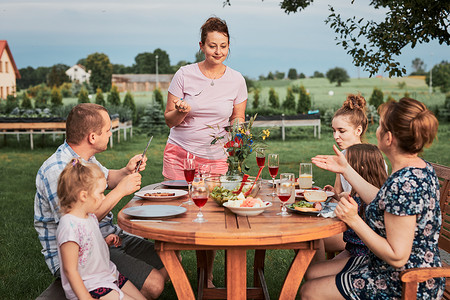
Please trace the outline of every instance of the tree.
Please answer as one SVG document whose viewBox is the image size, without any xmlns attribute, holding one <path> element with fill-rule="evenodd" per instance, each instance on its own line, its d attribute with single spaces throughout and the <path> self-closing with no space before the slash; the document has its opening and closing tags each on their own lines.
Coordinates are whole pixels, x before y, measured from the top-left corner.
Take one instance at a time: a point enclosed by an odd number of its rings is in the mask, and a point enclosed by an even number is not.
<svg viewBox="0 0 450 300">
<path fill-rule="evenodd" d="M 166 74 L 174 72 L 170 65 L 170 61 L 169 56 L 166 51 L 159 48 L 156 48 L 153 53 L 149 52 L 139 53 L 135 58 L 135 63 L 133 66 L 135 73 L 140 74 L 156 74 L 156 56 L 158 56 L 158 74 Z"/>
<path fill-rule="evenodd" d="M 70 82 L 70 78 L 65 73 L 68 68 L 69 70 L 69 66 L 62 64 L 57 64 L 53 66 L 52 66 L 49 73 L 47 75 L 47 85 L 50 87 L 54 87 L 54 86 L 58 87 L 64 83 L 65 82 Z"/>
<path fill-rule="evenodd" d="M 384 20 L 377 22 L 371 19 L 367 20 L 358 16 L 343 20 L 340 14 L 336 13 L 334 8 L 330 5 L 330 14 L 325 21 L 336 33 L 337 44 L 342 46 L 353 59 L 354 64 L 369 72 L 371 76 L 377 74 L 381 67 L 392 76 L 400 76 L 406 73 L 406 69 L 395 59 L 400 56 L 402 50 L 409 44 L 413 49 L 417 44 L 426 43 L 432 40 L 436 40 L 440 43 L 450 45 L 450 24 L 448 20 L 450 11 L 449 1 L 409 0 L 398 1 L 394 0 L 371 0 L 368 4 L 376 9 L 382 8 L 387 10 Z M 280 6 L 287 14 L 302 11 L 312 4 L 314 0 L 281 0 Z M 223 5 L 231 5 L 231 0 L 224 0 Z"/>
<path fill-rule="evenodd" d="M 288 72 L 288 78 L 292 80 L 297 79 L 298 76 L 297 71 L 295 68 L 290 68 Z"/>
<path fill-rule="evenodd" d="M 344 82 L 349 82 L 349 77 L 345 69 L 337 67 L 333 68 L 335 69 L 331 69 L 327 71 L 326 76 L 329 79 L 330 83 L 336 82 L 337 84 L 337 86 L 342 86 L 340 85 Z"/>
<path fill-rule="evenodd" d="M 260 91 L 257 87 L 253 89 L 253 97 L 252 108 L 257 109 L 259 106 Z"/>
<path fill-rule="evenodd" d="M 281 80 L 285 78 L 285 73 L 283 72 L 276 71 L 275 75 L 276 79 Z"/>
<path fill-rule="evenodd" d="M 296 105 L 295 100 L 295 96 L 291 87 L 288 87 L 287 90 L 287 94 L 285 100 L 282 105 L 284 109 L 289 110 L 293 110 L 294 112 Z"/>
<path fill-rule="evenodd" d="M 158 88 L 156 88 L 153 92 L 154 100 L 161 106 L 159 107 L 163 107 L 163 97 L 160 89 Z"/>
<path fill-rule="evenodd" d="M 120 106 L 121 101 L 120 100 L 120 95 L 117 86 L 113 85 L 110 91 L 110 92 L 107 97 L 107 101 L 110 105 L 115 106 Z"/>
<path fill-rule="evenodd" d="M 275 78 L 274 74 L 270 71 L 268 74 L 268 75 L 266 79 L 269 80 L 274 80 Z"/>
<path fill-rule="evenodd" d="M 6 113 L 11 113 L 15 108 L 19 106 L 18 101 L 18 100 L 15 96 L 10 94 L 11 95 L 7 95 L 6 100 L 6 105 L 5 110 L 6 108 Z"/>
<path fill-rule="evenodd" d="M 21 107 L 24 109 L 32 109 L 32 105 L 31 100 L 26 92 L 25 91 L 22 95 L 22 100 Z"/>
<path fill-rule="evenodd" d="M 309 110 L 311 106 L 311 98 L 310 96 L 303 85 L 302 84 L 299 88 L 299 98 L 297 108 L 297 113 L 307 113 Z"/>
<path fill-rule="evenodd" d="M 432 69 L 432 86 L 435 87 L 439 87 L 441 90 L 441 92 L 445 93 L 450 90 L 450 63 L 446 61 L 443 61 L 439 64 L 435 65 Z M 429 87 L 430 84 L 430 73 L 427 73 L 426 78 L 426 82 Z"/>
<path fill-rule="evenodd" d="M 301 79 L 307 78 L 306 77 L 304 73 L 300 73 L 298 77 Z"/>
<path fill-rule="evenodd" d="M 325 77 L 324 74 L 318 71 L 315 71 L 313 75 L 314 78 L 323 78 Z"/>
<path fill-rule="evenodd" d="M 415 58 L 412 62 L 412 68 L 415 70 L 409 75 L 426 75 L 425 69 L 424 71 L 425 66 L 424 62 L 419 58 Z"/>
<path fill-rule="evenodd" d="M 78 95 L 78 103 L 90 103 L 89 96 L 87 89 L 84 87 L 82 87 Z"/>
<path fill-rule="evenodd" d="M 62 96 L 61 92 L 59 88 L 55 86 L 53 86 L 51 94 L 51 102 L 53 107 L 55 107 L 62 106 L 63 104 L 62 100 Z"/>
<path fill-rule="evenodd" d="M 113 67 L 107 55 L 103 53 L 94 53 L 89 55 L 86 59 L 86 69 L 91 71 L 90 83 L 94 89 L 100 88 L 103 90 L 107 90 L 111 87 L 111 82 Z"/>
<path fill-rule="evenodd" d="M 48 98 L 50 97 L 50 90 L 44 85 L 46 84 L 42 84 L 36 87 L 35 102 L 35 107 L 38 108 L 45 108 L 47 105 Z"/>
<path fill-rule="evenodd" d="M 373 92 L 369 100 L 369 104 L 372 105 L 377 108 L 383 103 L 384 96 L 383 91 L 375 87 L 373 90 Z"/>
<path fill-rule="evenodd" d="M 106 104 L 102 90 L 99 88 L 97 88 L 96 93 L 95 103 L 99 105 L 105 106 Z"/>
<path fill-rule="evenodd" d="M 133 120 L 136 113 L 136 107 L 133 96 L 132 95 L 130 92 L 127 92 L 124 98 L 123 104 L 123 107 L 126 107 L 130 109 L 133 113 Z"/>
<path fill-rule="evenodd" d="M 269 102 L 272 108 L 279 108 L 280 104 L 279 103 L 279 97 L 277 93 L 275 92 L 274 88 L 270 88 L 269 93 Z"/>
</svg>

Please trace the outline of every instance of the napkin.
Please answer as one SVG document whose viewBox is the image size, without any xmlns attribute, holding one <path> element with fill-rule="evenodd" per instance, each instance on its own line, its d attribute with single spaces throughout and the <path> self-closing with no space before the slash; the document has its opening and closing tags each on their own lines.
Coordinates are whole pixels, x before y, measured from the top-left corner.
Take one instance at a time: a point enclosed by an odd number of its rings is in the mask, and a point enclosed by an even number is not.
<svg viewBox="0 0 450 300">
<path fill-rule="evenodd" d="M 334 211 L 337 205 L 337 203 L 327 203 L 321 211 L 319 212 L 318 216 L 321 216 L 325 218 L 332 218 L 336 217 L 336 216 Z"/>
</svg>

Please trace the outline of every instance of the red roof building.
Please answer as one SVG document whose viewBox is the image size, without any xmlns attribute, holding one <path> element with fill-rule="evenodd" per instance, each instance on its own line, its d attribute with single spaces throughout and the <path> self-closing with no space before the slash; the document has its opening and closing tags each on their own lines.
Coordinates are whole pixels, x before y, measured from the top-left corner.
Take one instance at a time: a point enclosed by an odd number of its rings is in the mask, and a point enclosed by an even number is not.
<svg viewBox="0 0 450 300">
<path fill-rule="evenodd" d="M 0 40 L 0 99 L 6 99 L 7 95 L 12 95 L 16 96 L 16 79 L 21 79 L 20 74 L 18 69 L 13 58 L 11 51 L 6 40 Z"/>
</svg>

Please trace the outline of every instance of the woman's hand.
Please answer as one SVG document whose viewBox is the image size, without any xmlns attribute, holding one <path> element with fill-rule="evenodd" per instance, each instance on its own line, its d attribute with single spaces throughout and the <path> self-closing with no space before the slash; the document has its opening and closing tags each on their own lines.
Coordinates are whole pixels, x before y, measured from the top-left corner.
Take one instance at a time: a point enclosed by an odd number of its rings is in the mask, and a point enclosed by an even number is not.
<svg viewBox="0 0 450 300">
<path fill-rule="evenodd" d="M 318 155 L 312 158 L 311 161 L 317 166 L 323 169 L 337 173 L 342 174 L 347 168 L 349 166 L 347 161 L 345 157 L 338 149 L 335 145 L 333 145 L 333 149 L 336 154 L 335 156 L 331 155 Z"/>
<path fill-rule="evenodd" d="M 346 197 L 341 197 L 339 202 L 335 210 L 335 212 L 336 216 L 344 222 L 351 227 L 352 227 L 353 222 L 354 223 L 360 218 L 358 214 L 358 203 L 350 196 Z"/>
<path fill-rule="evenodd" d="M 191 108 L 191 106 L 187 103 L 181 99 L 174 99 L 173 102 L 177 111 L 182 113 L 186 113 L 186 114 L 190 112 Z"/>
</svg>

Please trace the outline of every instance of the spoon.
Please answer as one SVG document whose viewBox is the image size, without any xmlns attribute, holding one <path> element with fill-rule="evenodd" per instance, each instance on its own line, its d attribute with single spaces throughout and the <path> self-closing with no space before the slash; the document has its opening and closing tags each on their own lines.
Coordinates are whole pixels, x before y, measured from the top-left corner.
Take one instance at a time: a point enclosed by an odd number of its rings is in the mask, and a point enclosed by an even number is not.
<svg viewBox="0 0 450 300">
<path fill-rule="evenodd" d="M 232 192 L 235 194 L 240 194 L 249 176 L 248 174 L 244 174 L 240 188 L 239 187 L 238 191 Z"/>
</svg>

